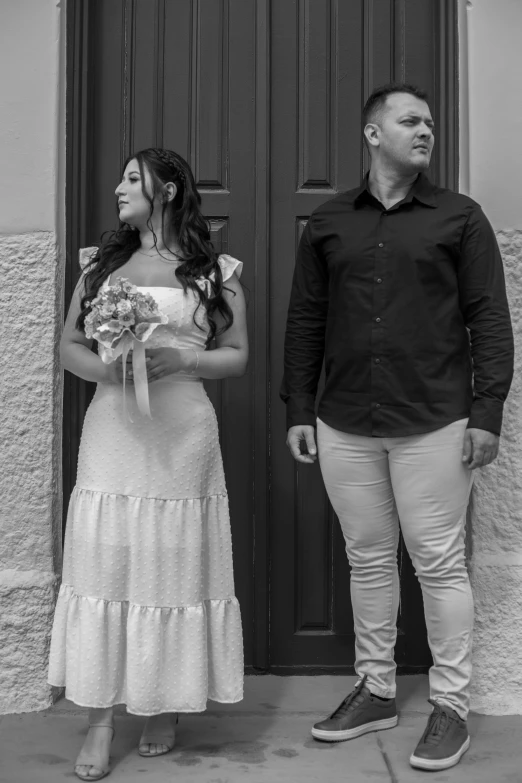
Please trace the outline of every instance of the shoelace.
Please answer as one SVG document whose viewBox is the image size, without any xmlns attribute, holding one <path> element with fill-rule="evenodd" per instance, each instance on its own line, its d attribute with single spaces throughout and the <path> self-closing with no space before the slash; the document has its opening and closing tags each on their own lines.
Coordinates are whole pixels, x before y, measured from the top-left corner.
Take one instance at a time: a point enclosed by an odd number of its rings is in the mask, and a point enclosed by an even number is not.
<svg viewBox="0 0 522 783">
<path fill-rule="evenodd" d="M 429 718 L 424 738 L 424 744 L 437 745 L 446 733 L 452 722 L 455 722 L 455 718 L 445 711 L 435 702 L 429 700 L 429 702 L 433 704 L 435 708 Z"/>
<path fill-rule="evenodd" d="M 367 677 L 365 675 L 357 687 L 349 694 L 332 714 L 330 718 L 344 717 L 348 713 L 363 702 L 364 698 L 362 694 L 362 690 L 365 684 Z"/>
</svg>

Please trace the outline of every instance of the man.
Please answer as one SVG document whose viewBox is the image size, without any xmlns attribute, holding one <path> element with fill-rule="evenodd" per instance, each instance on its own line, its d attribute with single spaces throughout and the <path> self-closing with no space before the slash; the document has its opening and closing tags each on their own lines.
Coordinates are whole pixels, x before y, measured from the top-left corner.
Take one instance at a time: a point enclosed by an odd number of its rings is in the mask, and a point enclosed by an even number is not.
<svg viewBox="0 0 522 783">
<path fill-rule="evenodd" d="M 473 605 L 464 552 L 464 521 L 474 470 L 490 463 L 497 457 L 503 407 L 513 374 L 513 341 L 501 258 L 491 226 L 478 205 L 468 197 L 432 185 L 426 176 L 434 143 L 434 126 L 425 92 L 408 85 L 387 85 L 373 92 L 363 111 L 364 136 L 371 156 L 371 168 L 363 184 L 320 206 L 310 217 L 300 242 L 291 295 L 285 344 L 285 374 L 281 395 L 287 404 L 288 446 L 295 460 L 309 464 L 318 457 L 327 492 L 340 521 L 352 570 L 351 589 L 356 639 L 357 685 L 330 717 L 314 725 L 312 736 L 325 741 L 344 740 L 397 725 L 394 651 L 399 594 L 397 555 L 399 524 L 422 587 L 428 636 L 434 664 L 430 671 L 430 701 L 434 709 L 409 763 L 420 769 L 437 770 L 456 765 L 470 744 L 466 721 L 469 705 Z M 327 382 L 315 417 L 315 395 L 324 357 Z"/>
</svg>

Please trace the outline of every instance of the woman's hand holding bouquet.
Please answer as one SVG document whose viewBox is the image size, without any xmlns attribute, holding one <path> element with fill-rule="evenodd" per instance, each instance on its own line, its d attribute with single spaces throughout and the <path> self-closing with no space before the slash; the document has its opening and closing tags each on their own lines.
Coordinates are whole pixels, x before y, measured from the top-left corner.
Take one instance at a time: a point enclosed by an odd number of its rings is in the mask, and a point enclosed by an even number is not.
<svg viewBox="0 0 522 783">
<path fill-rule="evenodd" d="M 167 347 L 160 347 L 153 349 L 146 349 L 146 362 L 147 378 L 149 383 L 171 374 L 180 373 L 192 373 L 197 363 L 197 355 L 190 350 Z M 107 377 L 110 383 L 123 384 L 125 374 L 126 382 L 133 384 L 132 354 L 129 353 L 124 374 L 121 356 L 107 366 Z"/>
<path fill-rule="evenodd" d="M 124 408 L 126 407 L 125 386 L 129 353 L 132 348 L 132 377 L 135 387 L 137 404 L 141 413 L 150 417 L 147 381 L 147 367 L 144 345 L 157 327 L 168 322 L 168 317 L 161 313 L 153 297 L 149 294 L 141 292 L 125 278 L 118 278 L 115 284 L 102 289 L 90 303 L 90 311 L 85 319 L 85 333 L 88 338 L 97 340 L 105 349 L 101 357 L 104 362 L 112 366 L 108 373 L 109 379 L 114 382 L 123 383 L 124 391 Z"/>
</svg>

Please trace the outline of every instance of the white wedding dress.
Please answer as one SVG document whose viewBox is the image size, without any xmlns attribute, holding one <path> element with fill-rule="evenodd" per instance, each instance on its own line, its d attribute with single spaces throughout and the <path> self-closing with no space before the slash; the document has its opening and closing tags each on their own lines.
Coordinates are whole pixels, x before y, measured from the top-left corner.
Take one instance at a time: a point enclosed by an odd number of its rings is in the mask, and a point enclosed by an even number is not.
<svg viewBox="0 0 522 783">
<path fill-rule="evenodd" d="M 199 712 L 205 710 L 207 699 L 229 703 L 241 701 L 243 693 L 243 652 L 240 610 L 234 590 L 228 501 L 214 409 L 198 376 L 174 374 L 149 384 L 151 419 L 140 416 L 132 387 L 127 390 L 130 421 L 123 416 L 122 386 L 99 384 L 85 417 L 78 460 L 77 482 L 70 499 L 65 541 L 63 577 L 56 609 L 51 643 L 49 683 L 66 688 L 66 697 L 82 706 L 103 707 L 124 703 L 131 714 L 150 715 L 165 712 Z M 168 346 L 204 350 L 208 329 L 204 308 L 196 310 L 199 300 L 194 291 L 162 287 L 138 287 L 151 294 L 170 321 L 156 329 L 146 346 Z M 224 254 L 219 258 L 224 280 L 241 271 L 242 263 Z M 194 312 L 202 331 L 193 321 Z"/>
</svg>

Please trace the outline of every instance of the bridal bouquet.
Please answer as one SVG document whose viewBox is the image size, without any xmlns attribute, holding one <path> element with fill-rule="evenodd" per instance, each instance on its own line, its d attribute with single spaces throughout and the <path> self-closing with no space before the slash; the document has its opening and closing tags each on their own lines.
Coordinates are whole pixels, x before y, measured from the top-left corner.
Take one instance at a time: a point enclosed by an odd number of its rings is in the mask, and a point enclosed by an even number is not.
<svg viewBox="0 0 522 783">
<path fill-rule="evenodd" d="M 158 326 L 167 323 L 168 318 L 159 311 L 157 304 L 152 296 L 146 293 L 140 293 L 137 288 L 125 278 L 118 278 L 116 284 L 100 290 L 98 294 L 90 303 L 91 310 L 85 319 L 85 335 L 90 339 L 94 338 L 107 349 L 114 350 L 126 335 L 130 334 L 136 340 L 144 343 Z"/>
<path fill-rule="evenodd" d="M 96 297 L 90 302 L 90 311 L 85 318 L 85 333 L 87 338 L 96 340 L 107 350 L 100 356 L 106 364 L 121 356 L 125 368 L 128 354 L 132 348 L 132 356 L 134 383 L 138 407 L 141 413 L 151 417 L 149 405 L 144 343 L 148 340 L 157 327 L 168 322 L 168 317 L 160 311 L 154 298 L 149 294 L 141 292 L 125 278 L 118 278 L 115 284 L 100 290 Z M 124 371 L 123 380 L 124 408 L 126 412 L 125 375 Z"/>
</svg>

